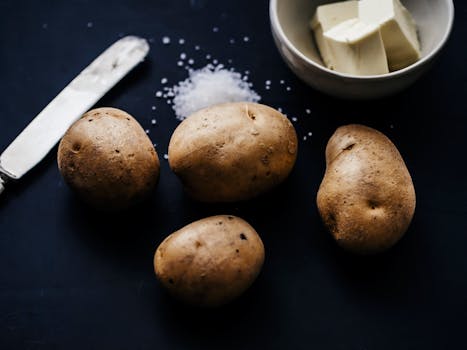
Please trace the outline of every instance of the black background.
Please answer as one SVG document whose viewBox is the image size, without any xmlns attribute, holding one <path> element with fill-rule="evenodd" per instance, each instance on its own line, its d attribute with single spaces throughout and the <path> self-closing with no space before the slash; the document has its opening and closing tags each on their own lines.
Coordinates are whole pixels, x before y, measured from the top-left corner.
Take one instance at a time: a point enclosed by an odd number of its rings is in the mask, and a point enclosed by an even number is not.
<svg viewBox="0 0 467 350">
<path fill-rule="evenodd" d="M 267 0 L 218 0 L 114 0 L 24 1 L 0 0 L 0 150 L 4 148 L 51 99 L 102 50 L 123 35 L 136 34 L 151 39 L 150 57 L 97 105 L 119 107 L 133 114 L 149 132 L 161 158 L 162 172 L 158 189 L 146 203 L 126 213 L 110 215 L 99 214 L 80 203 L 63 182 L 56 166 L 56 149 L 20 182 L 8 188 L 0 200 L 0 349 L 409 349 L 464 349 L 467 323 L 467 184 L 465 180 L 467 133 L 466 97 L 467 73 L 466 60 L 467 4 L 458 0 L 453 35 L 436 67 L 403 94 L 375 102 L 347 102 L 324 96 L 301 83 L 282 62 L 270 36 Z M 291 117 L 297 117 L 295 125 L 301 141 L 297 164 L 288 181 L 272 193 L 247 203 L 219 206 L 199 204 L 188 199 L 163 158 L 171 134 L 178 124 L 169 105 L 154 96 L 165 76 L 171 85 L 186 77 L 186 71 L 176 65 L 181 51 L 196 60 L 195 67 L 205 66 L 207 53 L 240 72 L 251 70 L 251 79 L 265 104 L 281 108 Z M 324 151 L 327 140 L 338 126 L 355 122 L 367 124 L 387 134 L 400 149 L 414 180 L 418 200 L 415 218 L 405 237 L 391 251 L 376 257 L 360 258 L 342 252 L 323 229 L 314 201 L 324 170 Z M 195 220 L 222 212 L 242 216 L 258 230 L 266 246 L 266 261 L 262 273 L 252 288 L 236 302 L 217 310 L 199 310 L 180 305 L 164 292 L 154 277 L 152 261 L 155 248 L 168 234 Z M 165 34 L 172 39 L 172 45 L 163 45 L 161 39 Z M 272 90 L 265 90 L 265 80 L 272 80 Z M 283 78 L 290 92 L 278 83 Z M 184 45 L 177 44 L 180 37 L 187 41 Z M 314 136 L 303 141 L 309 130 Z M 157 125 L 151 125 L 151 118 L 157 118 Z"/>
</svg>

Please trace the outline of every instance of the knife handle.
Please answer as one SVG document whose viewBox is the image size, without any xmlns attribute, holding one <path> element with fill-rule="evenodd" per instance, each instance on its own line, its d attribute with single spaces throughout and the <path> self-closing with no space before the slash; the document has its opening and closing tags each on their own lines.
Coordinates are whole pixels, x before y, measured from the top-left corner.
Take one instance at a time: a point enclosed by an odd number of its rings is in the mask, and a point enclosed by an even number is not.
<svg viewBox="0 0 467 350">
<path fill-rule="evenodd" d="M 5 181 L 1 175 L 0 176 L 0 193 L 1 195 L 4 190 L 6 188 L 4 187 Z"/>
</svg>

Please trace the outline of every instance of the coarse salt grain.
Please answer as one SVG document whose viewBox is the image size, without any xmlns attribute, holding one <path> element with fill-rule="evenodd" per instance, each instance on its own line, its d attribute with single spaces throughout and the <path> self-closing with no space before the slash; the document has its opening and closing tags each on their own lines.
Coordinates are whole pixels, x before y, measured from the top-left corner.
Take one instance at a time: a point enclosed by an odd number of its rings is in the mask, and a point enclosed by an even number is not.
<svg viewBox="0 0 467 350">
<path fill-rule="evenodd" d="M 166 36 L 162 38 L 162 42 L 165 46 L 166 45 L 170 44 L 171 41 L 169 37 Z"/>
<path fill-rule="evenodd" d="M 210 64 L 203 68 L 198 70 L 190 70 L 188 78 L 172 88 L 173 97 L 173 108 L 176 114 L 178 120 L 182 120 L 197 111 L 215 104 L 231 102 L 258 102 L 261 98 L 256 92 L 251 89 L 249 83 L 244 81 L 240 73 L 231 71 L 226 69 L 221 66 L 215 66 Z"/>
<path fill-rule="evenodd" d="M 151 122 L 152 125 L 155 125 L 157 123 L 156 119 L 152 119 Z"/>
<path fill-rule="evenodd" d="M 185 41 L 182 37 L 180 40 L 179 38 L 179 43 L 180 45 L 184 45 L 185 43 Z"/>
<path fill-rule="evenodd" d="M 162 78 L 161 80 L 161 84 L 166 84 L 168 81 L 168 79 L 166 78 Z"/>
</svg>

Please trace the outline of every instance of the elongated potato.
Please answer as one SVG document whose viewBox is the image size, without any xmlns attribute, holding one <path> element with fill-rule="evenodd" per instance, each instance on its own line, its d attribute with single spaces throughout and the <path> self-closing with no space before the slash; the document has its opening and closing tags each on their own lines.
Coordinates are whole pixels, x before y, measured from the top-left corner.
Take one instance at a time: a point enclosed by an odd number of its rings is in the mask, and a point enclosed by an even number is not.
<svg viewBox="0 0 467 350">
<path fill-rule="evenodd" d="M 264 246 L 258 234 L 247 222 L 237 217 L 228 215 L 220 215 L 203 219 L 192 223 L 167 237 L 157 249 L 154 259 L 155 273 L 162 284 L 171 293 L 185 302 L 199 306 L 216 306 L 224 304 L 239 296 L 253 283 L 260 271 L 264 260 Z"/>
<path fill-rule="evenodd" d="M 253 103 L 228 103 L 207 108 L 195 113 L 182 122 L 174 132 L 169 145 L 169 161 L 171 169 L 179 177 L 188 193 L 197 200 L 208 202 L 231 202 L 249 199 L 267 191 L 279 184 L 289 175 L 295 163 L 297 154 L 297 137 L 294 127 L 284 115 L 269 107 Z"/>
<path fill-rule="evenodd" d="M 410 174 L 399 152 L 392 142 L 384 135 L 378 131 L 361 125 L 348 125 L 338 129 L 329 141 L 326 150 L 326 172 L 318 193 L 317 200 L 319 211 L 324 223 L 339 245 L 350 251 L 363 254 L 370 254 L 380 252 L 393 246 L 404 234 L 408 228 L 414 214 L 416 202 L 415 191 Z"/>
</svg>

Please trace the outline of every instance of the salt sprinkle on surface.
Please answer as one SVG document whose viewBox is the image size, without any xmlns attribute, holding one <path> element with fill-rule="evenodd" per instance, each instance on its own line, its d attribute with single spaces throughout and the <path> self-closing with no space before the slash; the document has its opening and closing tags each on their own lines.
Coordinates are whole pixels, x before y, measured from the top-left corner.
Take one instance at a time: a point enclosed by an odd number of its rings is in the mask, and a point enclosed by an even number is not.
<svg viewBox="0 0 467 350">
<path fill-rule="evenodd" d="M 171 41 L 169 37 L 166 36 L 162 38 L 162 42 L 165 46 L 166 45 L 170 44 Z"/>
<path fill-rule="evenodd" d="M 182 120 L 197 111 L 215 104 L 231 102 L 258 102 L 261 98 L 255 91 L 251 89 L 248 82 L 244 81 L 242 75 L 237 72 L 228 70 L 221 66 L 215 66 L 210 64 L 203 68 L 198 70 L 190 70 L 188 78 L 172 88 L 172 92 L 174 93 L 173 106 L 177 119 Z"/>
</svg>

